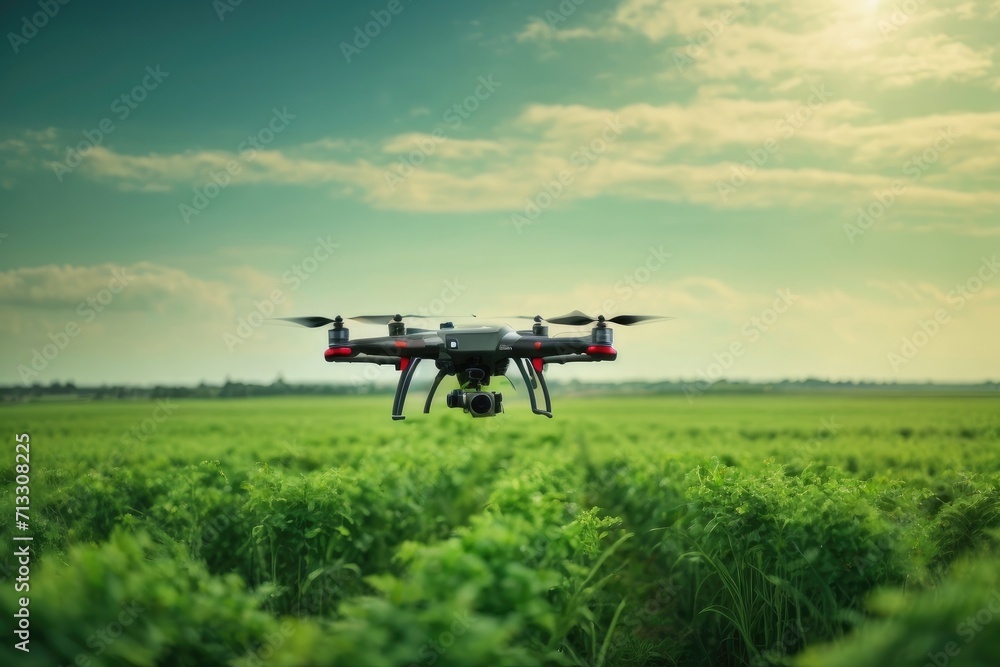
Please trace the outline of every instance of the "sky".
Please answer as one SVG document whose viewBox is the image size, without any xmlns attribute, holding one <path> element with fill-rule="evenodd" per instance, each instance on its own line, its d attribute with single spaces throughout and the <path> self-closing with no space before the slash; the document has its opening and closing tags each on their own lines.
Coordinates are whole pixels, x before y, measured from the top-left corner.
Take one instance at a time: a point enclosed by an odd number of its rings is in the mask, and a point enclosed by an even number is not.
<svg viewBox="0 0 1000 667">
<path fill-rule="evenodd" d="M 1000 378 L 1000 264 L 1000 115 L 996 36 L 1000 2 L 696 0 L 385 1 L 336 3 L 210 0 L 152 3 L 6 2 L 0 16 L 5 42 L 0 53 L 0 384 L 193 383 L 201 381 L 390 381 L 394 370 L 327 365 L 325 332 L 266 322 L 267 317 L 410 312 L 466 323 L 502 323 L 511 314 L 664 314 L 671 321 L 615 330 L 618 362 L 551 368 L 559 379 L 782 379 L 979 381 Z M 353 337 L 382 335 L 385 328 L 354 323 Z"/>
</svg>

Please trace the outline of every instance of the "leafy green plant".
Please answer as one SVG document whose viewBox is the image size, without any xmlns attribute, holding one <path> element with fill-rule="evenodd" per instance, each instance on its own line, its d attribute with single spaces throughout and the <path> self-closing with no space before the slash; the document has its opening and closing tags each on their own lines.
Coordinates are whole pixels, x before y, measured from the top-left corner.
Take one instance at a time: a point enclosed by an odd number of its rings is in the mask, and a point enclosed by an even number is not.
<svg viewBox="0 0 1000 667">
<path fill-rule="evenodd" d="M 225 664 L 279 629 L 279 621 L 260 609 L 268 593 L 266 588 L 251 593 L 237 576 L 212 577 L 200 562 L 190 559 L 179 545 L 155 544 L 147 535 L 117 530 L 100 546 L 89 545 L 71 548 L 64 564 L 50 559 L 43 563 L 32 581 L 30 606 L 32 635 L 29 654 L 16 651 L 9 640 L 0 647 L 0 659 L 4 664 L 31 665 L 79 664 L 77 660 L 108 666 L 176 664 Z M 15 612 L 13 596 L 3 596 L 0 607 L 9 618 Z"/>
<path fill-rule="evenodd" d="M 391 424 L 381 398 L 354 397 L 182 402 L 170 420 L 122 447 L 150 410 L 141 401 L 0 407 L 0 430 L 30 430 L 38 447 L 31 487 L 33 661 L 69 665 L 82 653 L 96 664 L 215 664 L 245 667 L 484 665 L 689 666 L 790 664 L 804 648 L 809 664 L 893 664 L 895 652 L 925 664 L 947 648 L 949 632 L 987 608 L 996 564 L 1000 456 L 994 431 L 996 399 L 727 396 L 718 393 L 689 404 L 681 397 L 579 398 L 562 402 L 557 420 L 540 420 L 513 410 L 495 421 L 462 419 L 451 411 Z M 948 664 L 994 664 L 997 651 L 990 622 Z M 97 635 L 135 599 L 143 610 L 99 657 Z M 12 517 L 16 490 L 14 468 L 0 464 L 0 507 Z M 19 565 L 9 551 L 0 555 L 0 579 L 10 586 Z M 8 645 L 0 650 L 1 663 L 26 664 Z M 0 524 L 0 540 L 12 544 L 10 522 Z"/>
<path fill-rule="evenodd" d="M 1000 559 L 992 557 L 979 560 L 959 561 L 938 587 L 913 593 L 898 589 L 882 589 L 869 601 L 869 611 L 876 618 L 842 641 L 812 648 L 796 660 L 795 664 L 805 667 L 873 667 L 885 665 L 935 665 L 939 667 L 977 667 L 997 664 L 1000 654 Z"/>
</svg>

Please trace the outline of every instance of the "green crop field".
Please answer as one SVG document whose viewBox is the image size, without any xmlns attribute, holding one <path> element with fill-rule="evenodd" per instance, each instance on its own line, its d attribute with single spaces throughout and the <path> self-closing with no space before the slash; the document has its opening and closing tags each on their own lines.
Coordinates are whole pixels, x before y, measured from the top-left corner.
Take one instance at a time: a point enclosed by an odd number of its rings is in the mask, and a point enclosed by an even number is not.
<svg viewBox="0 0 1000 667">
<path fill-rule="evenodd" d="M 690 403 L 682 397 L 560 398 L 552 421 L 515 409 L 496 419 L 473 420 L 449 410 L 392 423 L 386 397 L 363 397 L 34 403 L 0 407 L 0 426 L 10 450 L 3 463 L 3 543 L 16 546 L 15 497 L 29 491 L 30 574 L 25 578 L 12 548 L 4 549 L 2 607 L 6 628 L 0 663 L 24 665 L 342 665 L 354 667 L 456 665 L 641 665 L 994 666 L 1000 663 L 1000 397 L 725 396 L 708 393 Z M 22 596 L 30 596 L 31 654 L 13 647 Z M 30 434 L 30 464 L 15 468 L 15 434 Z M 14 592 L 18 577 L 30 581 L 30 591 Z"/>
</svg>

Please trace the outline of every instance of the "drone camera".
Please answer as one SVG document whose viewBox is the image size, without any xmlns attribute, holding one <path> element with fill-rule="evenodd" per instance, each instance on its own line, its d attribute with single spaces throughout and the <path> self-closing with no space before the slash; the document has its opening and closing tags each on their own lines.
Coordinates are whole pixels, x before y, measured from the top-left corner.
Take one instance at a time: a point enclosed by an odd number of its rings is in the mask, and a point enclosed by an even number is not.
<svg viewBox="0 0 1000 667">
<path fill-rule="evenodd" d="M 475 418 L 494 416 L 502 412 L 502 397 L 500 393 L 492 392 L 464 391 L 460 389 L 455 389 L 447 395 L 447 407 L 452 408 L 460 408 L 469 413 Z"/>
</svg>

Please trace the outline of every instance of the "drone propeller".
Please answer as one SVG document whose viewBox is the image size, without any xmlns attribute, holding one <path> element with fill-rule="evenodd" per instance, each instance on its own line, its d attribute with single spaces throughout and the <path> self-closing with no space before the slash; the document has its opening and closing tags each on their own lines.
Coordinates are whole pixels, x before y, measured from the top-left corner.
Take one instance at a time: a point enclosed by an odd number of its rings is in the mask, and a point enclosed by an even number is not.
<svg viewBox="0 0 1000 667">
<path fill-rule="evenodd" d="M 273 318 L 279 320 L 288 321 L 309 328 L 318 328 L 335 322 L 335 320 L 326 317 L 318 316 L 303 316 L 301 317 L 291 317 Z"/>
<path fill-rule="evenodd" d="M 445 315 L 447 314 L 435 315 L 403 314 L 389 314 L 387 315 L 366 315 L 356 316 L 349 318 L 353 320 L 368 324 L 386 324 L 392 321 L 400 322 L 405 318 L 434 319 L 440 319 L 470 317 L 475 318 L 475 315 Z"/>
<path fill-rule="evenodd" d="M 387 324 L 392 321 L 399 322 L 404 318 L 434 319 L 456 317 L 475 317 L 475 315 L 464 316 L 452 315 L 439 315 L 431 316 L 412 314 L 390 314 L 388 315 L 364 315 L 345 318 L 368 324 Z M 309 328 L 316 328 L 344 321 L 340 315 L 333 319 L 321 316 L 304 316 L 300 317 L 284 317 L 275 319 L 287 321 Z"/>
<path fill-rule="evenodd" d="M 626 326 L 631 326 L 648 322 L 661 321 L 675 319 L 670 316 L 648 315 L 619 315 L 606 320 L 616 324 Z"/>
<path fill-rule="evenodd" d="M 558 325 L 583 326 L 595 322 L 609 322 L 624 326 L 630 326 L 647 322 L 673 319 L 672 317 L 655 315 L 622 315 L 606 318 L 602 315 L 595 318 L 575 309 L 570 313 L 556 317 L 544 318 L 539 315 L 533 316 L 517 315 L 504 317 L 530 319 L 537 321 L 544 321 Z"/>
</svg>

